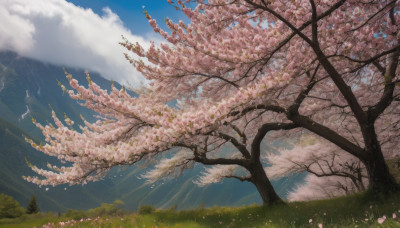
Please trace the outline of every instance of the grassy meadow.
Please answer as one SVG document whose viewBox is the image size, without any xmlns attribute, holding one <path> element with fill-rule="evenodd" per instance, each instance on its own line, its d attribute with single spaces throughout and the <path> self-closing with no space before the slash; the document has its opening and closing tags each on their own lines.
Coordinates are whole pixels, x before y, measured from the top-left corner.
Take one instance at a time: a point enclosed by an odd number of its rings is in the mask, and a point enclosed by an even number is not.
<svg viewBox="0 0 400 228">
<path fill-rule="evenodd" d="M 352 196 L 326 200 L 303 202 L 295 202 L 282 205 L 268 207 L 256 205 L 241 207 L 221 207 L 201 208 L 193 210 L 184 211 L 166 210 L 145 210 L 140 213 L 132 213 L 126 212 L 118 216 L 109 216 L 105 215 L 96 217 L 79 216 L 79 214 L 67 213 L 63 215 L 59 215 L 51 213 L 41 213 L 34 215 L 25 215 L 21 217 L 13 219 L 4 219 L 0 220 L 0 227 L 83 227 L 155 227 L 159 228 L 170 227 L 274 227 L 280 228 L 285 227 L 400 227 L 400 195 L 395 195 L 385 199 L 375 200 L 371 200 L 367 193 Z"/>
</svg>

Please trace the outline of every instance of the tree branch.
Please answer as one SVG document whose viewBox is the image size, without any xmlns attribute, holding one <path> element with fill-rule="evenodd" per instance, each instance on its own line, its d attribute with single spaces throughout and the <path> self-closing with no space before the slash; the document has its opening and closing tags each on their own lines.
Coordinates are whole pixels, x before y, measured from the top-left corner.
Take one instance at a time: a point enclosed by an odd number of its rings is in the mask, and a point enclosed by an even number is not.
<svg viewBox="0 0 400 228">
<path fill-rule="evenodd" d="M 297 114 L 295 115 L 288 115 L 287 117 L 297 125 L 306 129 L 322 137 L 335 144 L 344 150 L 355 156 L 361 160 L 365 160 L 364 150 L 348 140 L 334 131 L 329 128 L 314 121 L 311 118 Z"/>
<path fill-rule="evenodd" d="M 231 123 L 227 124 L 232 127 L 232 129 L 242 138 L 242 142 L 245 146 L 247 142 L 247 137 L 245 133 L 241 131 L 238 127 Z"/>
<path fill-rule="evenodd" d="M 182 143 L 177 143 L 176 146 L 177 146 L 185 148 L 192 150 L 194 154 L 194 158 L 191 160 L 207 165 L 238 165 L 244 167 L 249 167 L 250 163 L 248 160 L 244 159 L 224 158 L 207 158 L 205 153 L 201 155 L 198 151 L 198 147 L 193 145 L 189 145 Z"/>
<path fill-rule="evenodd" d="M 355 28 L 350 30 L 351 32 L 354 31 L 358 30 L 359 29 L 364 26 L 370 21 L 377 15 L 384 10 L 385 10 L 386 7 L 390 5 L 395 3 L 398 0 L 394 0 L 390 2 L 385 6 L 383 7 L 375 13 L 368 18 L 364 23 L 359 26 Z M 394 8 L 392 7 L 390 10 L 391 10 Z"/>
<path fill-rule="evenodd" d="M 314 79 L 318 71 L 318 69 L 320 65 L 318 64 L 312 76 L 311 77 L 310 81 L 306 88 L 302 91 L 300 93 L 293 103 L 288 109 L 288 113 L 298 113 L 298 110 L 304 100 L 317 82 L 318 81 L 314 81 Z"/>
<path fill-rule="evenodd" d="M 249 0 L 244 0 L 249 4 L 253 6 L 264 10 L 270 13 L 281 21 L 285 24 L 294 32 L 298 35 L 311 46 L 317 56 L 318 60 L 330 76 L 348 103 L 356 118 L 361 128 L 363 129 L 367 120 L 367 115 L 362 109 L 350 87 L 344 81 L 340 74 L 330 62 L 325 55 L 318 44 L 318 42 L 316 43 L 311 40 L 287 20 L 273 10 L 265 6 L 260 5 L 253 2 Z M 342 0 L 332 6 L 329 12 L 331 13 L 342 5 L 346 0 Z M 319 17 L 315 20 L 311 20 L 315 23 L 323 17 Z M 316 18 L 316 15 L 312 16 Z"/>
<path fill-rule="evenodd" d="M 224 178 L 232 178 L 240 180 L 242 182 L 246 181 L 251 182 L 251 177 L 244 177 L 232 175 L 228 176 L 224 176 Z"/>
<path fill-rule="evenodd" d="M 245 108 L 241 111 L 234 111 L 228 114 L 228 116 L 236 116 L 241 117 L 250 112 L 254 110 L 261 109 L 259 110 L 271 111 L 279 113 L 285 113 L 286 111 L 286 109 L 282 107 L 275 105 L 265 105 L 261 104 L 261 105 L 250 106 Z"/>
<path fill-rule="evenodd" d="M 261 146 L 261 142 L 265 136 L 269 131 L 278 130 L 288 130 L 293 129 L 297 127 L 298 126 L 292 123 L 266 123 L 261 126 L 258 130 L 256 135 L 255 136 L 251 145 L 251 156 L 252 160 L 259 160 L 260 158 Z"/>
<path fill-rule="evenodd" d="M 312 41 L 314 44 L 318 44 L 318 29 L 317 20 L 318 22 L 316 8 L 315 4 L 313 0 L 310 0 L 310 2 L 312 10 L 312 24 L 311 22 L 312 28 Z"/>
<path fill-rule="evenodd" d="M 251 157 L 249 152 L 246 147 L 246 146 L 237 141 L 236 138 L 233 137 L 229 135 L 218 131 L 214 131 L 217 137 L 218 137 L 227 141 L 228 141 L 234 145 L 242 154 L 245 158 L 249 159 Z"/>
<path fill-rule="evenodd" d="M 390 61 L 384 76 L 385 78 L 385 85 L 382 97 L 378 103 L 372 107 L 368 109 L 367 114 L 370 120 L 373 123 L 393 101 L 393 95 L 395 87 L 395 83 L 392 83 L 392 79 L 396 77 L 396 71 L 398 66 L 399 60 L 400 51 L 400 47 L 397 47 L 396 52 L 391 55 Z"/>
</svg>

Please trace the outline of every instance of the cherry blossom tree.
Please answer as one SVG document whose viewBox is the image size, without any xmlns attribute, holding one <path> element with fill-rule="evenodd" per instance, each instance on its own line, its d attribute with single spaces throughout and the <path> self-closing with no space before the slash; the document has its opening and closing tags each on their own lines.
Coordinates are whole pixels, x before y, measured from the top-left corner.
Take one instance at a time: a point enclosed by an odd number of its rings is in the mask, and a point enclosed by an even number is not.
<svg viewBox="0 0 400 228">
<path fill-rule="evenodd" d="M 336 176 L 327 176 L 323 178 L 312 175 L 307 175 L 303 184 L 296 186 L 296 188 L 288 194 L 287 199 L 289 201 L 304 201 L 317 200 L 337 197 L 352 194 L 358 191 L 353 184 L 349 179 L 339 178 Z"/>
<path fill-rule="evenodd" d="M 48 170 L 33 166 L 33 170 L 45 178 L 26 177 L 30 181 L 40 185 L 75 184 L 100 179 L 112 166 L 129 165 L 177 147 L 182 148 L 181 152 L 159 164 L 158 169 L 171 174 L 171 167 L 184 168 L 195 162 L 207 165 L 219 165 L 221 172 L 212 168 L 204 174 L 218 182 L 216 173 L 254 183 L 266 205 L 281 202 L 271 185 L 261 161 L 261 142 L 265 139 L 290 138 L 306 132 L 321 137 L 344 152 L 362 161 L 369 180 L 369 187 L 375 192 L 397 191 L 399 187 L 389 172 L 383 154 L 396 154 L 399 150 L 400 135 L 398 71 L 399 45 L 399 1 L 379 0 L 364 1 L 360 0 L 294 0 L 289 2 L 266 0 L 197 0 L 193 9 L 184 5 L 188 1 L 168 1 L 185 14 L 190 22 L 165 20 L 170 32 L 164 30 L 146 13 L 149 23 L 165 42 L 145 49 L 142 45 L 125 40 L 121 43 L 128 51 L 126 58 L 149 82 L 148 88 L 138 97 L 132 97 L 123 89 L 118 91 L 114 86 L 109 93 L 90 80 L 86 89 L 68 74 L 72 90 L 62 87 L 74 99 L 81 100 L 82 104 L 100 114 L 99 119 L 94 123 L 87 122 L 76 131 L 71 119 L 65 118 L 65 124 L 52 112 L 56 126 L 36 124 L 42 131 L 47 143 L 40 145 L 28 140 L 36 149 L 65 161 L 72 162 L 72 166 L 58 167 L 50 165 Z M 228 145 L 234 148 L 230 153 L 220 153 L 220 148 Z M 165 103 L 177 99 L 180 104 L 178 108 L 170 107 Z M 155 170 L 148 178 L 160 176 Z M 239 172 L 234 171 L 238 168 L 244 169 Z"/>
<path fill-rule="evenodd" d="M 296 140 L 292 148 L 288 150 L 280 150 L 280 153 L 271 153 L 265 157 L 270 165 L 265 168 L 267 175 L 272 179 L 276 179 L 296 173 L 301 173 L 308 172 L 308 175 L 302 185 L 289 194 L 288 200 L 305 200 L 327 198 L 340 195 L 345 195 L 367 190 L 368 184 L 368 176 L 364 165 L 361 160 L 343 151 L 335 145 L 330 143 L 325 140 L 306 135 L 301 135 L 300 140 Z"/>
</svg>

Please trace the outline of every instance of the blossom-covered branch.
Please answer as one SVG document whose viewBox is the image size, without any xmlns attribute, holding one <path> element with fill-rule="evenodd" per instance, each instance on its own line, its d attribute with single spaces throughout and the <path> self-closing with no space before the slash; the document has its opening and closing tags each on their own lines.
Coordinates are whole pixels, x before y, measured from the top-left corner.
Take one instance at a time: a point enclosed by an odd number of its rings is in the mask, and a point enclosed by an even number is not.
<svg viewBox="0 0 400 228">
<path fill-rule="evenodd" d="M 102 89 L 88 78 L 89 84 L 86 89 L 69 75 L 71 90 L 61 85 L 69 95 L 101 115 L 95 123 L 84 122 L 84 126 L 77 127 L 66 117 L 64 125 L 53 112 L 55 126 L 36 124 L 42 131 L 46 140 L 44 145 L 28 140 L 36 149 L 67 162 L 73 162 L 71 167 L 52 167 L 52 171 L 33 168 L 43 179 L 28 177 L 27 179 L 38 184 L 48 184 L 75 183 L 98 179 L 113 166 L 133 164 L 142 159 L 168 151 L 175 147 L 185 147 L 188 153 L 166 161 L 172 164 L 162 163 L 151 177 L 161 177 L 160 170 L 171 173 L 173 166 L 187 168 L 192 161 L 208 165 L 225 165 L 224 170 L 231 170 L 234 164 L 241 167 L 251 175 L 240 176 L 227 172 L 225 177 L 245 177 L 256 186 L 265 204 L 282 202 L 271 186 L 260 159 L 265 151 L 261 146 L 262 140 L 290 139 L 306 132 L 322 138 L 327 146 L 321 147 L 320 154 L 324 154 L 334 147 L 337 155 L 354 157 L 365 170 L 370 188 L 383 193 L 400 190 L 388 169 L 384 159 L 397 155 L 400 147 L 399 102 L 400 90 L 396 83 L 400 80 L 398 71 L 399 45 L 399 25 L 400 15 L 393 10 L 399 7 L 399 1 L 317 0 L 296 0 L 285 3 L 281 1 L 246 0 L 210 0 L 197 2 L 194 8 L 188 8 L 182 0 L 176 2 L 191 23 L 165 19 L 170 32 L 163 30 L 147 11 L 146 16 L 154 31 L 166 40 L 158 45 L 154 43 L 146 50 L 139 42 L 134 44 L 125 39 L 121 44 L 127 49 L 126 58 L 149 82 L 148 89 L 137 97 L 131 95 L 124 89 L 118 90 L 113 86 L 110 92 Z M 166 104 L 174 100 L 178 101 L 179 107 L 171 107 Z M 227 146 L 233 149 L 229 152 L 219 153 Z M 314 161 L 318 166 L 324 163 L 323 158 Z M 335 163 L 344 164 L 335 157 Z M 238 152 L 241 157 L 231 157 Z"/>
</svg>

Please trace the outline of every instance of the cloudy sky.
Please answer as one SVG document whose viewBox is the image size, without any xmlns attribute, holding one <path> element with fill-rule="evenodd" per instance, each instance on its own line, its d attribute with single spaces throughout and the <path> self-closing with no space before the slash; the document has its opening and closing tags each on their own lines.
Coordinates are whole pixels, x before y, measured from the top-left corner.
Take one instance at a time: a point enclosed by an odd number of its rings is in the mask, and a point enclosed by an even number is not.
<svg viewBox="0 0 400 228">
<path fill-rule="evenodd" d="M 0 50 L 9 50 L 17 52 L 19 55 L 33 58 L 41 61 L 48 62 L 64 66 L 78 67 L 101 73 L 103 77 L 117 81 L 125 84 L 138 85 L 143 79 L 124 58 L 123 54 L 125 50 L 117 43 L 121 41 L 122 34 L 132 42 L 138 42 L 144 44 L 148 44 L 150 40 L 155 40 L 159 39 L 148 24 L 143 12 L 143 8 L 148 11 L 151 16 L 162 23 L 167 16 L 172 19 L 183 18 L 182 14 L 167 3 L 168 0 L 63 0 L 0 0 Z"/>
</svg>

